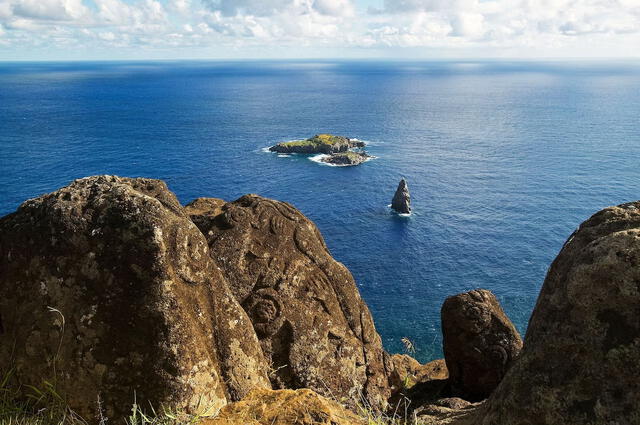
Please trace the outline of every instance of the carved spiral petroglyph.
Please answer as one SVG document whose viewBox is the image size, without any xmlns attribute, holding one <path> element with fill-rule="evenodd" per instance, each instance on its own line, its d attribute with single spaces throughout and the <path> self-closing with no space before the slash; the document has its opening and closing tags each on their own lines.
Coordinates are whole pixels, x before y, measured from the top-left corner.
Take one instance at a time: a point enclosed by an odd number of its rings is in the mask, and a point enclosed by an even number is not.
<svg viewBox="0 0 640 425">
<path fill-rule="evenodd" d="M 487 352 L 488 357 L 493 361 L 498 362 L 504 366 L 509 360 L 509 355 L 507 351 L 503 346 L 499 345 L 492 345 L 488 347 Z"/>
<path fill-rule="evenodd" d="M 478 305 L 471 305 L 464 310 L 464 315 L 469 323 L 465 327 L 469 331 L 476 334 L 481 332 L 488 327 L 491 321 L 491 313 L 487 310 Z"/>
<path fill-rule="evenodd" d="M 268 337 L 276 333 L 281 326 L 283 321 L 282 312 L 282 308 L 278 293 L 274 290 L 270 288 L 262 288 L 255 291 L 247 298 L 243 304 L 245 310 L 251 319 L 257 334 L 262 338 Z"/>
<path fill-rule="evenodd" d="M 249 218 L 249 214 L 244 208 L 232 205 L 224 212 L 223 217 L 224 222 L 229 226 L 234 227 L 238 224 L 245 222 Z"/>
</svg>

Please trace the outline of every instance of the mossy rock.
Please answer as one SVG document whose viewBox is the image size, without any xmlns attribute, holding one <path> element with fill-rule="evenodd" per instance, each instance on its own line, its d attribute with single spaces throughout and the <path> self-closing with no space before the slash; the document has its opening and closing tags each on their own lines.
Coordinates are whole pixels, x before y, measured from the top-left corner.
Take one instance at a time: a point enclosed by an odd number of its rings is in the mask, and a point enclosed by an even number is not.
<svg viewBox="0 0 640 425">
<path fill-rule="evenodd" d="M 352 148 L 365 146 L 364 142 L 356 140 L 352 140 L 346 137 L 329 134 L 318 134 L 305 140 L 299 140 L 279 143 L 269 148 L 269 151 L 281 153 L 299 153 L 308 154 L 321 153 L 328 154 L 340 152 L 345 152 Z"/>
</svg>

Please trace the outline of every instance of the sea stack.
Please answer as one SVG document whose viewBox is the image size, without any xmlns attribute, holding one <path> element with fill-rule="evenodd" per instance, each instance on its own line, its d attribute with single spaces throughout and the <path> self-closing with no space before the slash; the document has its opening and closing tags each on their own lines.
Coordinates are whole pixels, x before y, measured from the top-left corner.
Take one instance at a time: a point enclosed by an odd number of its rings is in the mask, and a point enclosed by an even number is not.
<svg viewBox="0 0 640 425">
<path fill-rule="evenodd" d="M 392 203 L 392 208 L 399 213 L 406 214 L 411 213 L 410 200 L 410 195 L 407 183 L 404 177 L 400 182 L 393 198 Z"/>
</svg>

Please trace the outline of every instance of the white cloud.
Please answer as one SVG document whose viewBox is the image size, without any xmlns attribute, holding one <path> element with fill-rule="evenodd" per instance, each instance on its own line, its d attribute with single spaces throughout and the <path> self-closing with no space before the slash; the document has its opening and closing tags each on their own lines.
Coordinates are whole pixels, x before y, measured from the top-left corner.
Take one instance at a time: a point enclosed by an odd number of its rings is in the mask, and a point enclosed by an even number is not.
<svg viewBox="0 0 640 425">
<path fill-rule="evenodd" d="M 460 49 L 483 49 L 490 52 L 514 52 L 526 55 L 529 48 L 533 52 L 570 52 L 607 55 L 613 47 L 625 55 L 637 55 L 635 48 L 640 42 L 640 0 L 384 0 L 380 8 L 367 10 L 356 7 L 354 0 L 17 0 L 0 0 L 0 35 L 2 42 L 0 53 L 9 49 L 17 50 L 29 45 L 63 47 L 73 44 L 93 48 L 116 45 L 125 48 L 137 49 L 146 46 L 169 49 L 184 46 L 209 47 L 214 56 L 217 49 L 227 46 L 240 51 L 245 48 L 307 48 L 322 47 L 358 50 L 376 48 L 378 52 L 403 47 L 447 50 L 454 53 Z"/>
<path fill-rule="evenodd" d="M 78 19 L 84 16 L 88 13 L 88 8 L 82 2 L 82 0 L 21 0 L 14 3 L 12 8 L 14 16 L 30 19 L 53 20 L 71 20 Z"/>
<path fill-rule="evenodd" d="M 314 0 L 313 4 L 313 8 L 319 12 L 324 15 L 333 16 L 352 16 L 355 12 L 353 4 L 348 0 Z"/>
</svg>

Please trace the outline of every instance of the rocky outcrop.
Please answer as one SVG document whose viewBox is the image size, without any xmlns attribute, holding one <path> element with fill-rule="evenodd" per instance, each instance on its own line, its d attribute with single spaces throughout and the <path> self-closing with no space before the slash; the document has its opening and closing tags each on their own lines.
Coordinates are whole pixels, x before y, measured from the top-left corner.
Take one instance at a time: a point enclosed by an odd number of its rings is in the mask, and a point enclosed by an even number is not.
<svg viewBox="0 0 640 425">
<path fill-rule="evenodd" d="M 335 401 L 326 398 L 308 389 L 301 389 L 297 390 L 257 390 L 253 391 L 242 401 L 225 406 L 214 420 L 202 422 L 202 425 L 366 425 L 367 421 L 347 410 Z"/>
<path fill-rule="evenodd" d="M 388 382 L 388 358 L 383 350 L 380 337 L 375 329 L 370 312 L 360 296 L 352 276 L 346 267 L 332 258 L 316 226 L 291 205 L 253 195 L 246 195 L 221 207 L 219 213 L 202 211 L 200 207 L 209 201 L 199 199 L 185 208 L 208 239 L 211 255 L 218 262 L 231 285 L 232 291 L 251 319 L 272 369 L 271 380 L 274 388 L 310 388 L 324 395 L 343 399 L 352 406 L 362 398 L 377 410 L 383 408 L 390 393 Z M 217 201 L 210 201 L 214 205 L 218 205 Z"/>
<path fill-rule="evenodd" d="M 517 331 L 500 306 L 495 296 L 488 290 L 475 290 L 447 298 L 442 306 L 441 315 L 443 338 L 443 346 L 447 368 L 449 372 L 449 383 L 451 394 L 472 401 L 478 401 L 488 397 L 498 385 L 511 364 L 522 348 L 522 341 Z"/>
<path fill-rule="evenodd" d="M 448 379 L 448 372 L 444 358 L 440 359 L 434 360 L 423 365 L 410 356 L 405 354 L 393 354 L 391 358 L 393 369 L 390 374 L 390 381 L 395 391 L 410 387 L 421 382 L 436 380 Z"/>
<path fill-rule="evenodd" d="M 353 166 L 358 165 L 372 158 L 371 156 L 363 152 L 353 152 L 350 151 L 334 154 L 329 155 L 321 159 L 321 161 L 330 164 L 341 166 Z"/>
<path fill-rule="evenodd" d="M 522 353 L 488 402 L 488 410 L 481 423 L 485 425 L 610 424 L 630 425 L 640 423 L 640 270 L 640 201 L 602 210 L 583 223 L 567 241 L 549 269 L 529 324 Z"/>
<path fill-rule="evenodd" d="M 77 180 L 61 190 L 24 202 L 16 212 L 0 219 L 0 368 L 13 368 L 15 378 L 20 384 L 38 387 L 46 380 L 85 418 L 95 418 L 99 398 L 107 417 L 120 419 L 129 411 L 135 395 L 140 406 L 167 404 L 193 412 L 198 406 L 221 407 L 230 401 L 241 399 L 252 387 L 270 388 L 265 361 L 251 322 L 230 291 L 227 282 L 210 256 L 207 242 L 163 182 L 156 180 L 98 176 Z"/>
<path fill-rule="evenodd" d="M 308 139 L 279 143 L 269 148 L 271 152 L 283 153 L 288 154 L 294 153 L 307 154 L 334 154 L 340 152 L 345 152 L 353 148 L 360 148 L 365 146 L 365 143 L 354 139 L 350 139 L 346 137 L 327 134 L 318 134 Z"/>
<path fill-rule="evenodd" d="M 407 214 L 411 213 L 410 199 L 410 195 L 407 182 L 403 177 L 400 182 L 392 200 L 391 207 L 397 212 L 403 214 Z"/>
</svg>

